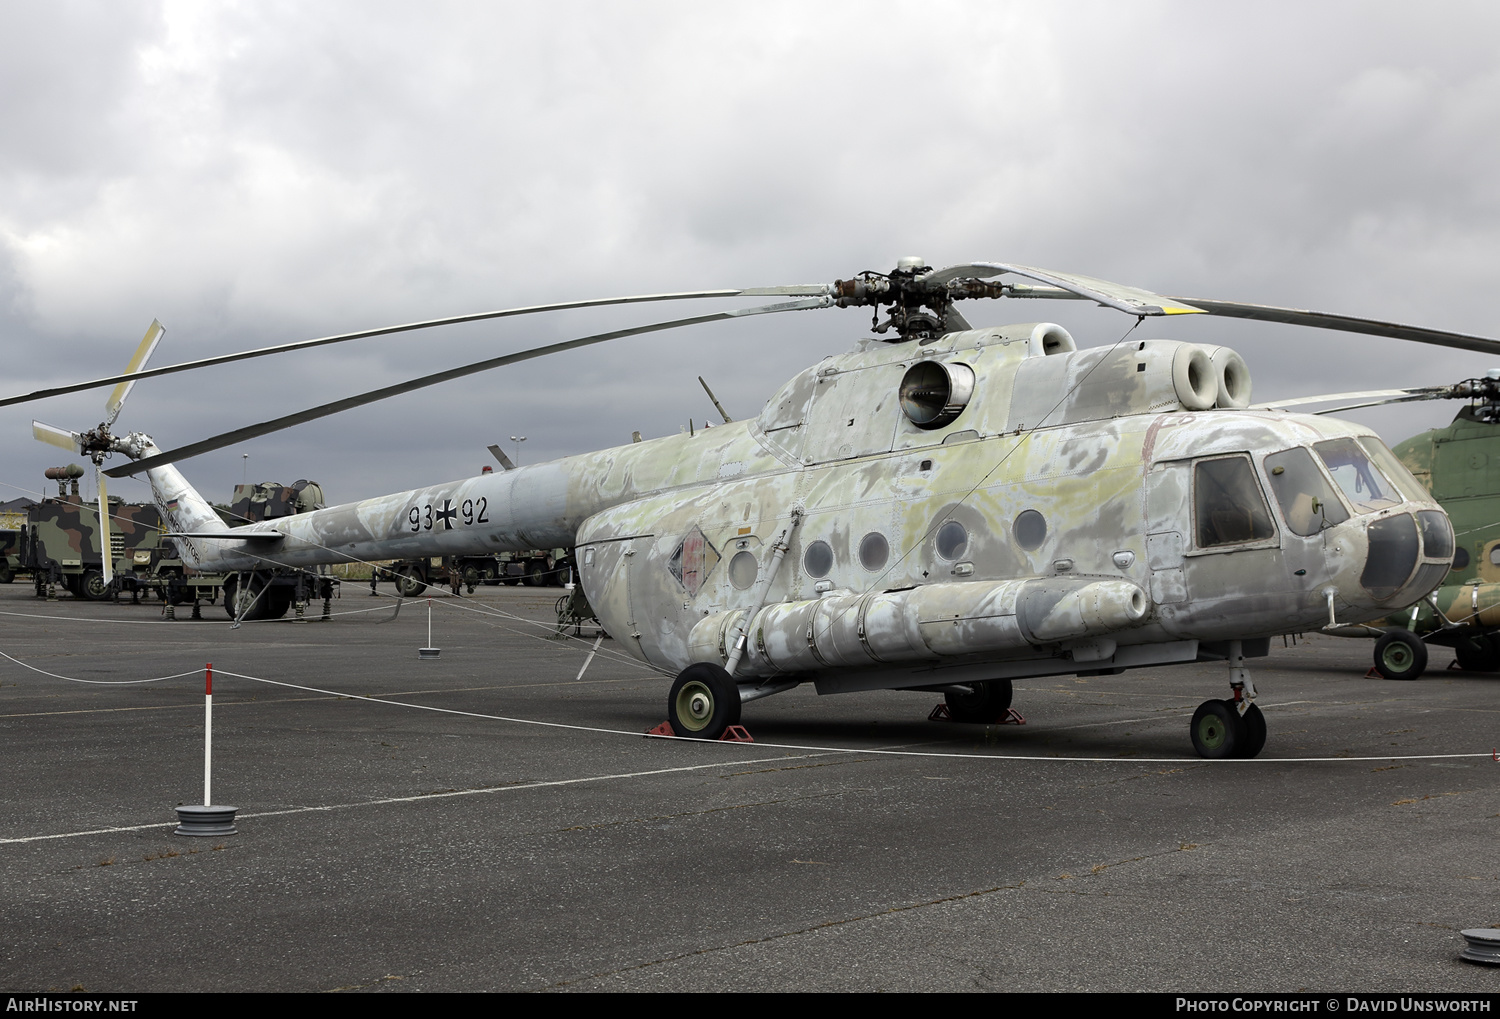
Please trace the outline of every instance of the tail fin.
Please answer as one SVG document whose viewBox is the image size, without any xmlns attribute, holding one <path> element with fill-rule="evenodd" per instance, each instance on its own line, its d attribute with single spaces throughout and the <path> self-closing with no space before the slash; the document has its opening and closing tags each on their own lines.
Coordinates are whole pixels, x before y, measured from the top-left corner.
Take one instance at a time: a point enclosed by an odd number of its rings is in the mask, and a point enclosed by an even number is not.
<svg viewBox="0 0 1500 1019">
<path fill-rule="evenodd" d="M 162 516 L 168 531 L 179 534 L 205 535 L 229 532 L 229 528 L 204 498 L 172 464 L 150 469 L 147 473 L 155 503 Z M 175 537 L 174 541 L 184 562 L 193 567 L 203 566 L 218 550 L 204 547 L 190 537 Z M 161 452 L 149 438 L 138 433 L 132 433 L 130 455 L 136 458 L 154 455 Z"/>
</svg>

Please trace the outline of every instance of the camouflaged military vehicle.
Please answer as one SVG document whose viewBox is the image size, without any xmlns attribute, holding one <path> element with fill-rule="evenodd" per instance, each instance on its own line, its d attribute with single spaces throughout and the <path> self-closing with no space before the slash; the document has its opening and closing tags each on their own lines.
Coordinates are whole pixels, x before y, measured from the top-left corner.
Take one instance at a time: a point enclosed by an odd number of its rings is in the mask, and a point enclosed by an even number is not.
<svg viewBox="0 0 1500 1019">
<path fill-rule="evenodd" d="M 228 574 L 222 578 L 225 611 L 230 618 L 250 620 L 282 618 L 293 605 L 305 605 L 316 597 L 328 601 L 338 588 L 338 580 L 332 577 L 326 564 L 306 569 L 289 568 L 266 562 L 261 568 Z M 274 521 L 323 508 L 325 497 L 320 485 L 313 481 L 299 480 L 288 487 L 272 481 L 235 486 L 233 499 L 228 507 L 215 507 L 219 517 L 232 526 Z"/>
<path fill-rule="evenodd" d="M 562 587 L 573 574 L 573 560 L 567 547 L 542 550 L 507 551 L 485 556 L 426 557 L 400 560 L 390 565 L 382 576 L 390 579 L 403 597 L 417 596 L 429 586 L 455 586 L 455 580 L 471 592 L 478 586 L 495 584 Z"/>
<path fill-rule="evenodd" d="M 31 574 L 39 596 L 45 596 L 48 584 L 59 584 L 75 596 L 95 600 L 105 600 L 114 594 L 104 580 L 97 505 L 73 493 L 45 499 L 29 511 L 27 527 L 22 531 L 20 562 Z M 149 553 L 161 543 L 161 517 L 155 506 L 129 503 L 110 497 L 110 555 L 115 571 L 115 590 L 131 591 L 144 580 L 144 571 L 137 571 L 136 554 Z"/>
<path fill-rule="evenodd" d="M 19 499 L 0 506 L 0 584 L 10 584 L 17 574 L 23 571 L 20 557 L 23 534 L 28 518 L 28 510 L 36 504 L 30 499 Z"/>
</svg>

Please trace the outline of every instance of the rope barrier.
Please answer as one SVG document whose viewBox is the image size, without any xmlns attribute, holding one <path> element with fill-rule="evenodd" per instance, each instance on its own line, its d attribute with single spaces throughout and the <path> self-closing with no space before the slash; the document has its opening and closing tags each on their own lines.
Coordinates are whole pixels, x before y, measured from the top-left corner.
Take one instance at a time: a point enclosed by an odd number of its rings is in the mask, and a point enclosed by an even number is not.
<svg viewBox="0 0 1500 1019">
<path fill-rule="evenodd" d="M 1401 755 L 1281 758 L 1222 759 L 1188 758 L 1096 757 L 1045 755 L 982 754 L 881 748 L 860 748 L 765 742 L 741 743 L 652 734 L 647 738 L 704 744 L 722 748 L 747 748 L 774 749 L 833 754 L 870 755 L 932 759 L 1046 763 L 1143 764 L 1237 764 L 1356 763 L 1376 761 L 1407 761 L 1494 758 L 1496 752 Z M 344 699 L 355 700 L 455 716 L 580 732 L 640 738 L 646 735 L 636 731 L 547 721 L 434 706 L 333 690 L 232 672 L 220 668 L 217 675 Z M 150 680 L 128 681 L 102 681 L 75 679 L 40 670 L 0 651 L 0 656 L 35 672 L 66 681 L 112 685 L 139 684 L 202 674 L 205 669 Z"/>
</svg>

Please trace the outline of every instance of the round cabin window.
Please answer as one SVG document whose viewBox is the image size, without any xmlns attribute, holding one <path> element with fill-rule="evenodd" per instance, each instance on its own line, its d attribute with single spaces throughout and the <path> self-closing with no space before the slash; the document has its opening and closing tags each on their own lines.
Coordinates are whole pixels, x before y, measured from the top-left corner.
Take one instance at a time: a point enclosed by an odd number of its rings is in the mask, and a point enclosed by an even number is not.
<svg viewBox="0 0 1500 1019">
<path fill-rule="evenodd" d="M 804 569 L 809 576 L 815 579 L 825 578 L 831 570 L 834 560 L 832 549 L 826 541 L 818 540 L 807 546 L 804 555 Z"/>
<path fill-rule="evenodd" d="M 731 560 L 729 567 L 729 577 L 734 587 L 740 590 L 747 590 L 754 584 L 758 574 L 758 563 L 755 556 L 752 552 L 747 550 L 738 552 Z"/>
<path fill-rule="evenodd" d="M 883 569 L 889 558 L 889 545 L 884 535 L 878 532 L 870 532 L 864 536 L 859 547 L 859 556 L 861 563 L 866 570 L 873 572 Z"/>
<path fill-rule="evenodd" d="M 1037 549 L 1045 540 L 1047 533 L 1047 524 L 1042 514 L 1036 510 L 1028 509 L 1019 514 L 1014 523 L 1014 532 L 1017 543 L 1023 548 L 1029 551 Z"/>
<path fill-rule="evenodd" d="M 968 537 L 966 529 L 959 521 L 949 520 L 940 527 L 937 533 L 935 543 L 937 554 L 945 560 L 952 561 L 960 559 L 966 552 Z"/>
</svg>

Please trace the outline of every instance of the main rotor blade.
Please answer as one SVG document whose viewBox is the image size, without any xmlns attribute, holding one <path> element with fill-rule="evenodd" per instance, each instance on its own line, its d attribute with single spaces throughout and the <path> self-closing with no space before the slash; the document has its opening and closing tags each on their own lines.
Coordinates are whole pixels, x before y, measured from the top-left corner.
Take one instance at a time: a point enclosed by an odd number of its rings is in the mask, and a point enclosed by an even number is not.
<svg viewBox="0 0 1500 1019">
<path fill-rule="evenodd" d="M 1446 398 L 1442 395 L 1409 395 L 1409 396 L 1370 400 L 1362 402 L 1314 411 L 1314 415 L 1333 415 L 1352 410 L 1398 403 L 1436 400 Z"/>
<path fill-rule="evenodd" d="M 832 299 L 825 297 L 741 309 L 656 323 L 577 338 L 488 359 L 379 389 L 257 424 L 244 427 L 107 470 L 105 474 L 111 477 L 129 476 L 163 464 L 172 463 L 316 419 L 423 388 L 509 364 L 625 337 L 753 315 L 831 307 Z"/>
<path fill-rule="evenodd" d="M 954 279 L 973 277 L 982 278 L 1009 273 L 1035 280 L 1064 292 L 1073 299 L 1085 299 L 1136 316 L 1153 316 L 1200 313 L 1202 309 L 1179 299 L 1164 297 L 1145 290 L 1086 276 L 1005 263 L 973 263 L 936 270 L 927 279 L 931 282 L 947 282 Z M 1025 291 L 1011 294 L 1018 297 L 1062 295 L 1035 293 L 1036 288 L 1016 288 Z"/>
<path fill-rule="evenodd" d="M 1365 318 L 1312 311 L 1243 303 L 1189 298 L 1177 298 L 1214 315 L 1261 321 L 1299 325 L 1401 339 L 1496 355 L 1500 355 L 1500 340 L 1422 327 L 1411 326 Z"/>
<path fill-rule="evenodd" d="M 126 367 L 126 379 L 118 384 L 107 401 L 105 424 L 106 431 L 113 425 L 139 373 L 151 356 L 164 333 L 164 329 L 158 320 L 153 320 L 141 342 Z"/>
<path fill-rule="evenodd" d="M 243 360 L 355 340 L 443 326 L 562 310 L 694 299 L 731 297 L 821 296 L 830 292 L 828 284 L 799 284 L 781 286 L 668 293 L 573 301 L 513 308 L 416 322 L 299 341 L 179 363 L 148 370 L 134 371 L 81 383 L 58 386 L 0 399 L 1 407 L 127 382 L 131 382 Z"/>
<path fill-rule="evenodd" d="M 1347 392 L 1332 394 L 1321 394 L 1255 404 L 1248 409 L 1255 410 L 1269 410 L 1282 409 L 1302 405 L 1348 400 L 1395 398 L 1415 400 L 1426 399 L 1441 399 L 1452 388 L 1445 386 L 1407 389 L 1391 389 Z"/>
<path fill-rule="evenodd" d="M 76 433 L 33 420 L 33 435 L 37 440 L 77 453 L 82 453 L 81 437 Z"/>
<path fill-rule="evenodd" d="M 1173 297 L 1166 300 L 1183 303 L 1210 315 L 1305 326 L 1401 339 L 1500 356 L 1500 340 L 1379 320 L 1299 309 L 1187 297 Z M 1041 287 L 1017 286 L 1008 291 L 1008 296 L 1023 298 L 1076 300 L 1084 296 L 1055 286 Z"/>
</svg>

